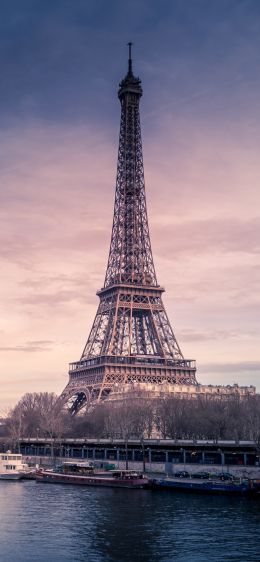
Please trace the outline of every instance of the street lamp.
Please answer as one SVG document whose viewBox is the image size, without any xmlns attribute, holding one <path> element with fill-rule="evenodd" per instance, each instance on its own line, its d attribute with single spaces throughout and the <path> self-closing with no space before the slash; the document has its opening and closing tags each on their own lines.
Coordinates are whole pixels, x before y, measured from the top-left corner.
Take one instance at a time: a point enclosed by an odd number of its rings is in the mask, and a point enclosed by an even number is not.
<svg viewBox="0 0 260 562">
<path fill-rule="evenodd" d="M 116 460 L 117 464 L 117 469 L 119 469 L 119 452 L 117 446 L 114 446 L 114 450 L 115 454 L 114 456 L 114 460 Z"/>
<path fill-rule="evenodd" d="M 150 470 L 151 473 L 151 450 L 149 447 L 147 450 L 148 454 L 148 457 Z"/>
<path fill-rule="evenodd" d="M 126 437 L 125 444 L 125 469 L 128 470 L 128 465 L 129 467 L 128 460 L 128 440 Z"/>
<path fill-rule="evenodd" d="M 186 458 L 185 451 L 182 447 L 180 450 L 181 454 L 182 452 L 183 460 L 182 458 L 183 462 L 183 468 L 185 472 L 186 469 Z"/>
<path fill-rule="evenodd" d="M 32 449 L 32 458 L 34 455 L 34 463 L 36 466 L 36 448 L 34 444 L 33 443 L 31 447 Z"/>
<path fill-rule="evenodd" d="M 222 451 L 219 447 L 218 451 L 220 455 L 221 459 L 221 471 L 223 474 L 224 469 L 223 471 L 223 466 L 224 456 Z"/>
<path fill-rule="evenodd" d="M 39 456 L 39 442 L 38 444 L 39 436 L 39 427 L 37 427 L 36 430 L 37 436 L 36 434 L 37 444 L 37 456 Z"/>
<path fill-rule="evenodd" d="M 146 467 L 145 456 L 144 441 L 142 437 L 141 441 L 142 453 L 143 470 L 144 474 L 146 471 Z"/>
</svg>

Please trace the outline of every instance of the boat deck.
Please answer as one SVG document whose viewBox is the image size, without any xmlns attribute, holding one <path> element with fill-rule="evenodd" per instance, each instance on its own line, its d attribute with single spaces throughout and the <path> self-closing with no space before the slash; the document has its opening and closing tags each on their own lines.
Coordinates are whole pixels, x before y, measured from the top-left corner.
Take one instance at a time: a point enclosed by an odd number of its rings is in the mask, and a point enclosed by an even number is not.
<svg viewBox="0 0 260 562">
<path fill-rule="evenodd" d="M 155 488 L 175 489 L 177 491 L 184 491 L 212 493 L 242 494 L 249 495 L 251 494 L 260 495 L 260 483 L 257 481 L 244 480 L 222 481 L 218 479 L 211 478 L 207 479 L 183 478 L 166 477 L 165 479 L 155 479 L 154 484 Z"/>
</svg>

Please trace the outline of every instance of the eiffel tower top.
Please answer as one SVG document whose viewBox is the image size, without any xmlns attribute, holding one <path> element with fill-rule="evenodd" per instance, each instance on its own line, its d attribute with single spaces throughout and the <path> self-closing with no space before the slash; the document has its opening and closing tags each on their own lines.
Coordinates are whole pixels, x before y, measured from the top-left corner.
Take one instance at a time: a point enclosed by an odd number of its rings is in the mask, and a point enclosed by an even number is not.
<svg viewBox="0 0 260 562">
<path fill-rule="evenodd" d="M 120 100 L 125 94 L 135 94 L 140 97 L 142 96 L 141 80 L 139 78 L 134 76 L 132 66 L 132 42 L 129 42 L 128 45 L 129 49 L 128 68 L 128 72 L 126 76 L 121 82 L 119 86 L 118 96 Z"/>
<path fill-rule="evenodd" d="M 153 260 L 149 232 L 146 203 L 141 132 L 139 108 L 139 102 L 142 95 L 141 80 L 134 76 L 132 68 L 132 56 L 131 51 L 132 43 L 128 43 L 129 50 L 128 69 L 127 76 L 120 82 L 118 96 L 121 103 L 121 115 L 118 158 L 114 215 L 110 249 L 104 287 L 105 289 L 113 285 L 126 284 L 158 287 Z"/>
</svg>

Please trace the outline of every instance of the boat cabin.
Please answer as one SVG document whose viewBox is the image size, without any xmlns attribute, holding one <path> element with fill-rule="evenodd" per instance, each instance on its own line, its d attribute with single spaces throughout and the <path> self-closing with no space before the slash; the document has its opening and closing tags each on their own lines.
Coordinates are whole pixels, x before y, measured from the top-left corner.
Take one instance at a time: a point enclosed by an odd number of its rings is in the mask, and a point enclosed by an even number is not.
<svg viewBox="0 0 260 562">
<path fill-rule="evenodd" d="M 67 474 L 71 473 L 82 474 L 92 474 L 94 470 L 94 464 L 91 462 L 81 462 L 65 461 L 57 470 L 60 472 Z"/>
<path fill-rule="evenodd" d="M 18 476 L 24 473 L 28 470 L 28 466 L 23 462 L 22 454 L 15 454 L 8 451 L 5 453 L 0 453 L 0 479 L 4 479 L 8 477 L 9 474 L 12 479 L 17 475 Z"/>
<path fill-rule="evenodd" d="M 8 451 L 7 453 L 0 454 L 0 469 L 3 470 L 17 470 L 22 468 L 23 466 L 22 455 L 20 454 L 13 454 Z"/>
<path fill-rule="evenodd" d="M 115 478 L 126 479 L 137 479 L 143 478 L 143 477 L 142 473 L 140 473 L 134 470 L 116 470 L 112 472 L 112 476 Z"/>
</svg>

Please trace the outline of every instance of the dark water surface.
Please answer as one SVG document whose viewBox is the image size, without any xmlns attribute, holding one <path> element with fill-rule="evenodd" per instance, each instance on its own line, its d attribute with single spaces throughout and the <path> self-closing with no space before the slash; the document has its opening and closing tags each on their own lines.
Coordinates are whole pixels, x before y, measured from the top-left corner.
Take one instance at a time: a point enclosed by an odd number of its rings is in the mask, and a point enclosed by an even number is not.
<svg viewBox="0 0 260 562">
<path fill-rule="evenodd" d="M 229 561 L 260 562 L 260 502 L 256 500 L 208 496 L 178 494 L 167 491 L 158 491 L 107 489 L 42 484 L 31 481 L 25 482 L 0 482 L 0 562 L 7 562 L 155 562 L 224 562 Z"/>
</svg>

